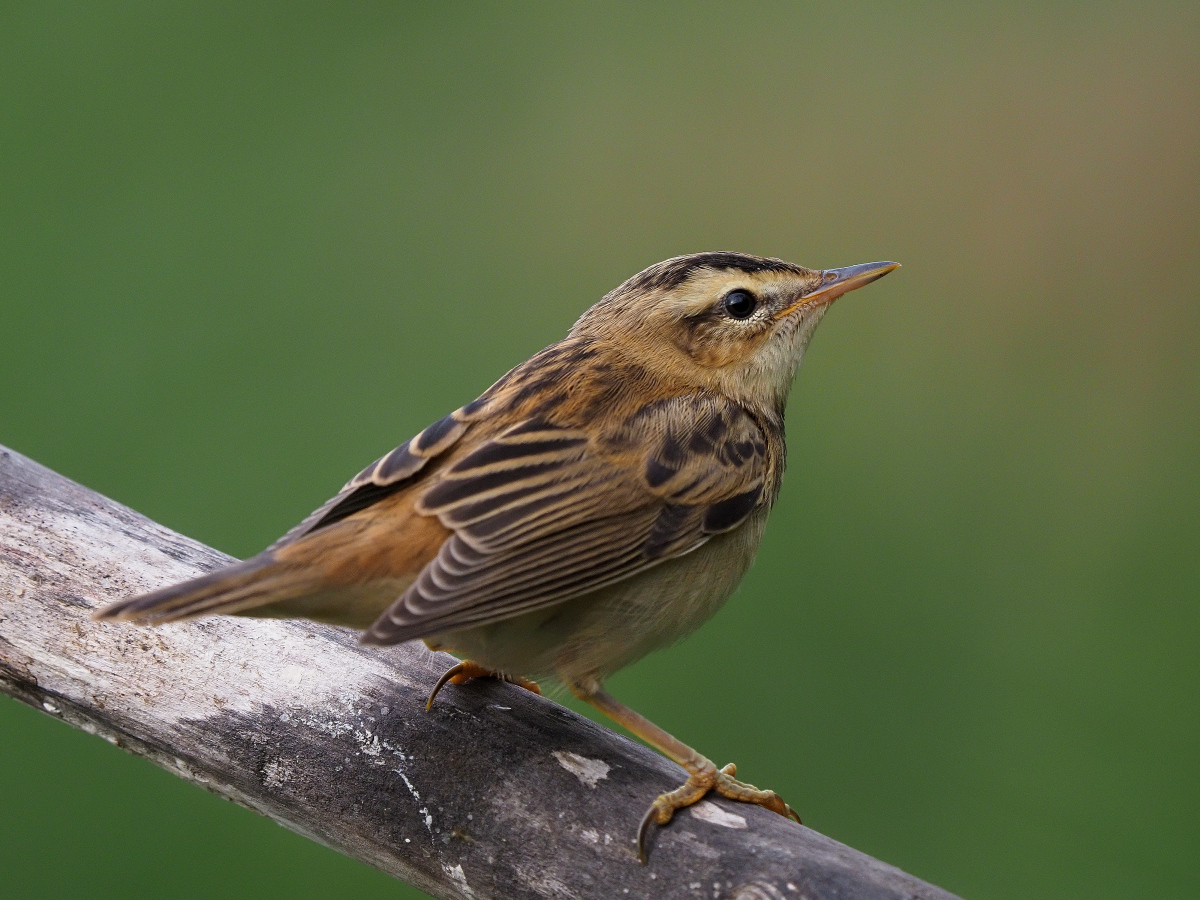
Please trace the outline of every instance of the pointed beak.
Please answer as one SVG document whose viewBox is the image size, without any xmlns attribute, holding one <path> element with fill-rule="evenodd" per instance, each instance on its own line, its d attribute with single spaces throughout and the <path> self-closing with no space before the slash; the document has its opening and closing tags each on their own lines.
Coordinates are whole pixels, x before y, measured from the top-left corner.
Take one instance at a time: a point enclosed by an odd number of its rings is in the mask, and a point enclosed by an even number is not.
<svg viewBox="0 0 1200 900">
<path fill-rule="evenodd" d="M 776 318 L 782 319 L 801 308 L 816 304 L 827 304 L 848 292 L 872 282 L 900 267 L 899 263 L 887 261 L 823 270 L 822 275 L 822 284 L 800 297 L 781 312 Z"/>
</svg>

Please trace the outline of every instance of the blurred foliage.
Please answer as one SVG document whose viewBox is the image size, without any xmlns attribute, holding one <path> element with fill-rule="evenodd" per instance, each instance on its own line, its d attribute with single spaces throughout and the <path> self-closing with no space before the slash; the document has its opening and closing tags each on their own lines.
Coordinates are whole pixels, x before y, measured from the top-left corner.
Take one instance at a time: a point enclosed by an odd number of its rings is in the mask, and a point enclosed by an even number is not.
<svg viewBox="0 0 1200 900">
<path fill-rule="evenodd" d="M 737 249 L 824 267 L 890 257 L 905 268 L 837 305 L 821 326 L 789 407 L 790 470 L 758 563 L 730 605 L 694 638 L 615 677 L 612 691 L 673 732 L 794 803 L 810 826 L 968 897 L 1155 898 L 1200 896 L 1195 856 L 1200 826 L 1200 291 L 1200 9 L 1194 4 L 944 4 L 540 5 L 12 3 L 0 8 L 0 441 L 183 532 L 243 557 L 257 551 L 336 490 L 346 477 L 559 336 L 601 293 L 655 260 L 692 250 Z M 8 700 L 0 700 L 0 862 L 5 896 L 417 897 L 418 893 Z"/>
</svg>

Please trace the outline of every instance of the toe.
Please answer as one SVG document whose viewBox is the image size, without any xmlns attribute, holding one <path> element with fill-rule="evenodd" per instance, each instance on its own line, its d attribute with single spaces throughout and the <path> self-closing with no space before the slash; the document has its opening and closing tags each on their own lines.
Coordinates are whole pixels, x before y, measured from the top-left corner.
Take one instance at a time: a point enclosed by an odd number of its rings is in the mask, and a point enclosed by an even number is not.
<svg viewBox="0 0 1200 900">
<path fill-rule="evenodd" d="M 511 682 L 537 695 L 543 695 L 539 683 L 532 680 L 521 678 L 516 678 Z"/>
<path fill-rule="evenodd" d="M 800 823 L 800 817 L 776 792 L 768 790 L 761 790 L 749 784 L 738 781 L 732 777 L 732 764 L 722 769 L 715 787 L 716 791 L 727 798 L 743 802 L 754 803 Z"/>
</svg>

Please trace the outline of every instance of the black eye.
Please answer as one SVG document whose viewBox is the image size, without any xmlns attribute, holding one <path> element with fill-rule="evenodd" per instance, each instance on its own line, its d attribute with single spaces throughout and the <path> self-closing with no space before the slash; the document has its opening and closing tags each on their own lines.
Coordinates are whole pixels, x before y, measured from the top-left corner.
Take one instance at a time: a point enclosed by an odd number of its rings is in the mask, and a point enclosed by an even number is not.
<svg viewBox="0 0 1200 900">
<path fill-rule="evenodd" d="M 738 289 L 727 294 L 723 303 L 725 311 L 733 318 L 741 320 L 747 318 L 753 314 L 758 304 L 757 298 L 749 291 Z"/>
</svg>

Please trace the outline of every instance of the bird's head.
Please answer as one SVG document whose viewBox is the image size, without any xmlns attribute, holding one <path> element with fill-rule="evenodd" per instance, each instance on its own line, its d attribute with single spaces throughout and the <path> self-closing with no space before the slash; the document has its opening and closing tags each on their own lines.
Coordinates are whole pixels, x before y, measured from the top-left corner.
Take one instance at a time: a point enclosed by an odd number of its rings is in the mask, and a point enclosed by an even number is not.
<svg viewBox="0 0 1200 900">
<path fill-rule="evenodd" d="M 752 406 L 782 409 L 811 334 L 828 306 L 840 295 L 872 282 L 898 267 L 895 262 L 877 262 L 837 269 L 814 270 L 776 259 L 725 252 L 711 252 L 678 257 L 656 264 L 628 280 L 583 314 L 571 333 L 612 344 L 636 356 L 638 363 L 670 382 L 714 390 Z"/>
</svg>

